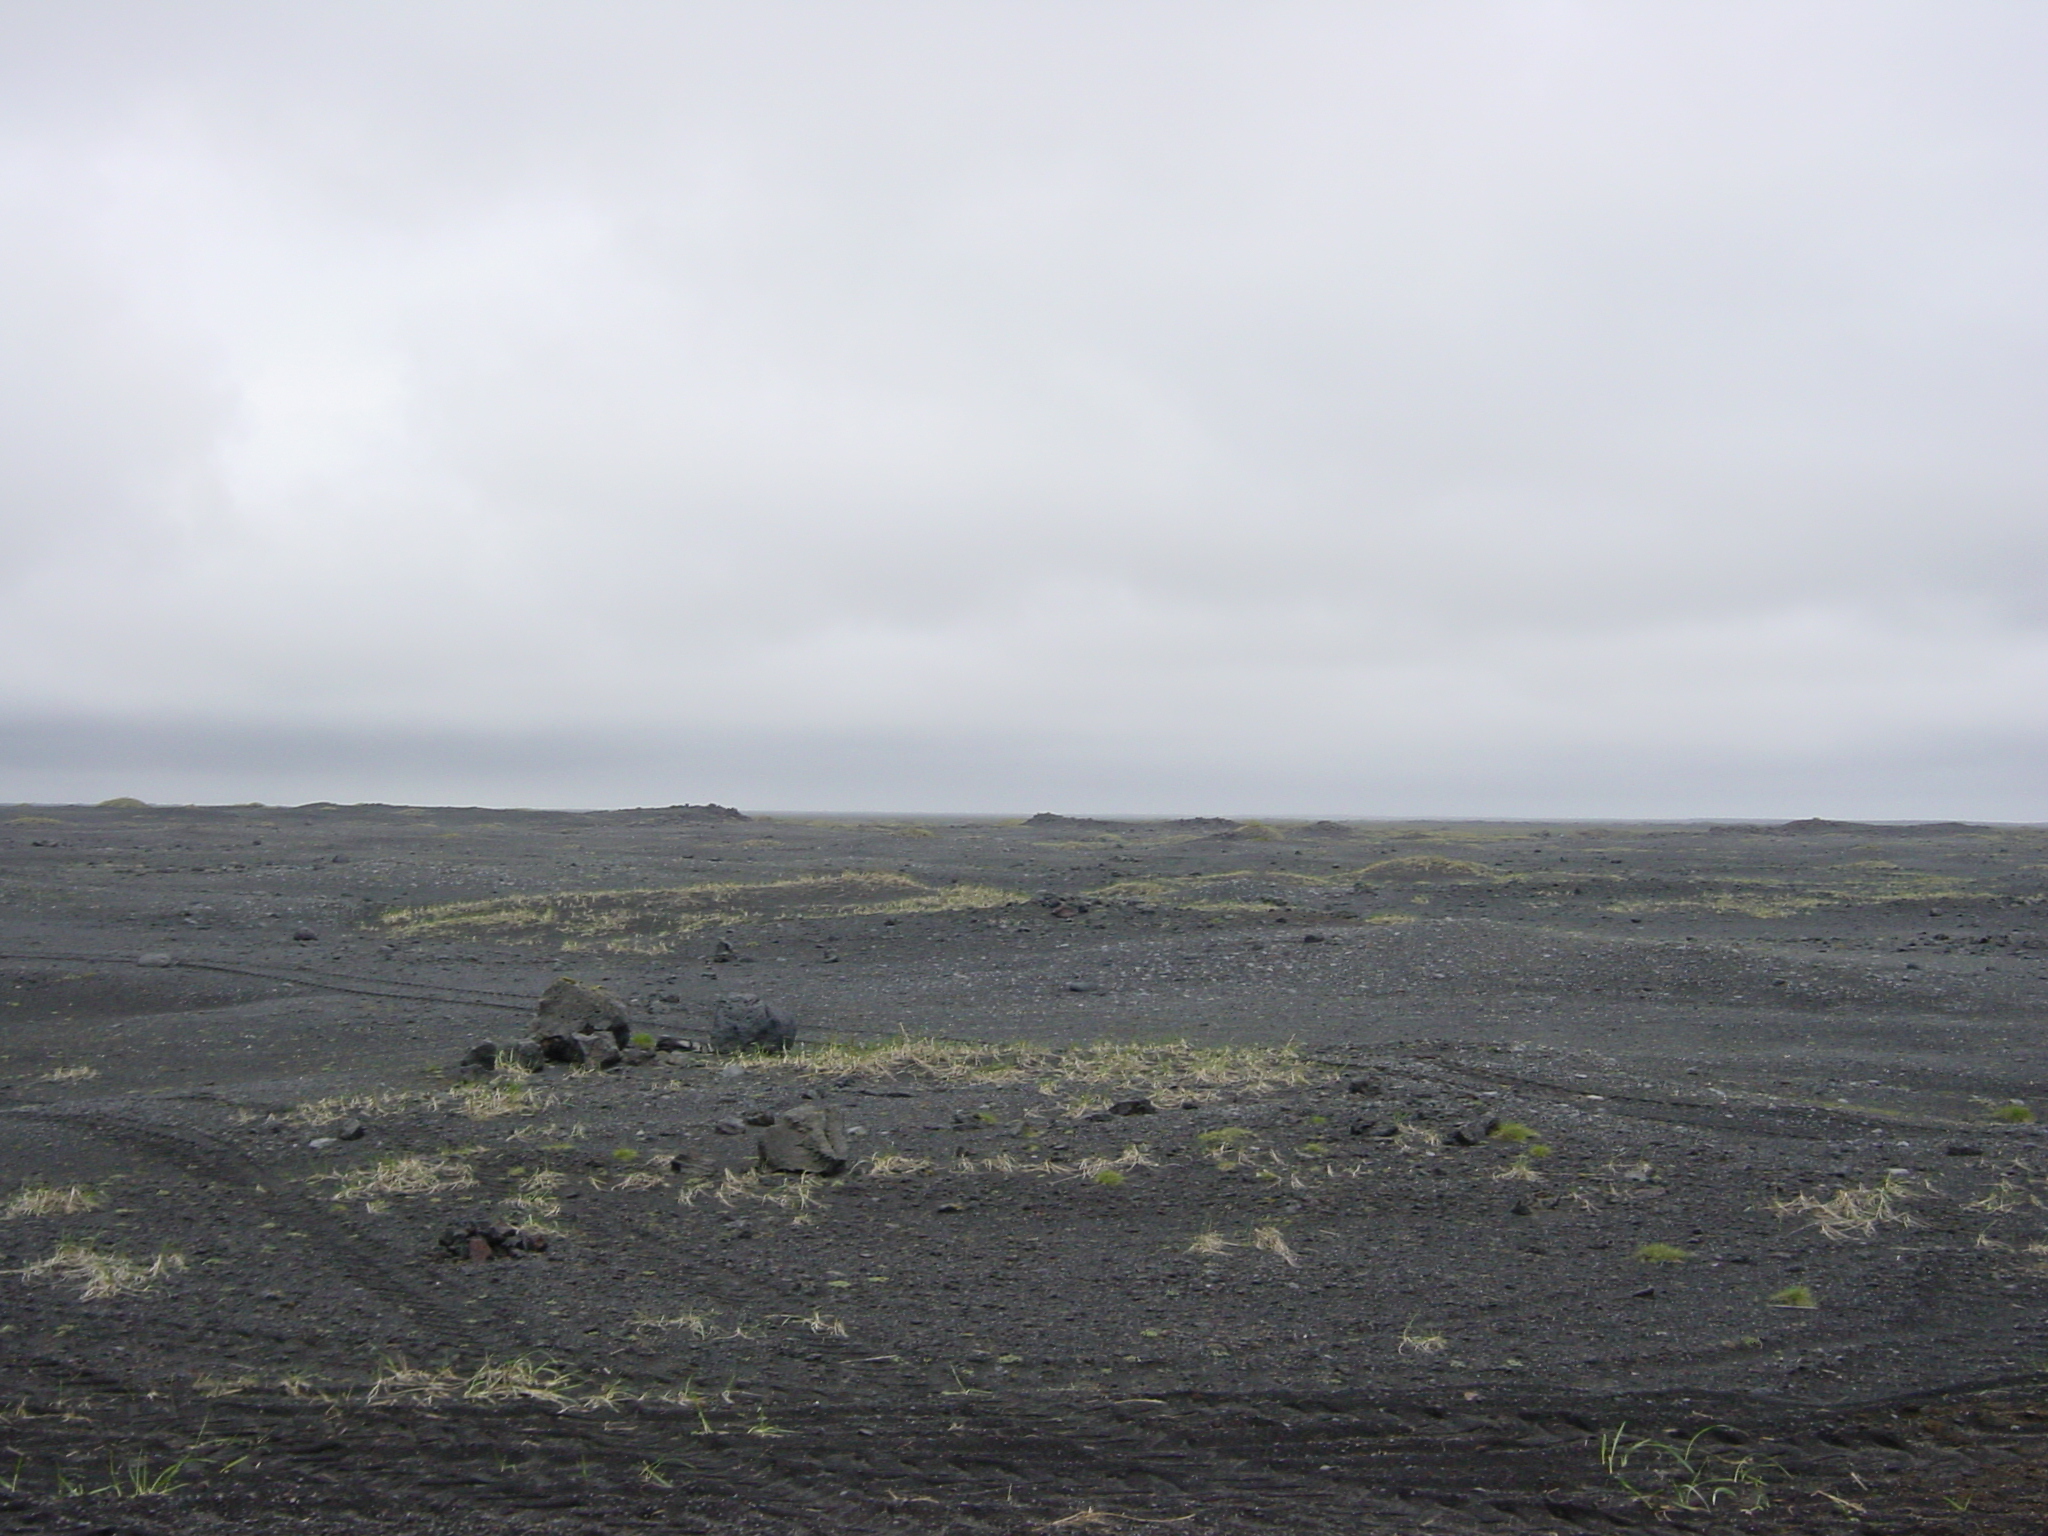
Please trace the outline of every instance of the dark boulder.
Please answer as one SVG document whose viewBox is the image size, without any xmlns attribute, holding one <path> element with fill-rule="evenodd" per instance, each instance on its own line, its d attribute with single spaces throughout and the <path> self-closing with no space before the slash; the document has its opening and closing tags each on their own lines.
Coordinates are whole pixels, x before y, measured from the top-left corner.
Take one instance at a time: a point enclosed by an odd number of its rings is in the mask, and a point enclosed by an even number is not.
<svg viewBox="0 0 2048 1536">
<path fill-rule="evenodd" d="M 604 989 L 564 977 L 550 984 L 540 999 L 532 1032 L 536 1036 L 583 1034 L 602 1029 L 612 1034 L 619 1045 L 624 1046 L 631 1032 L 624 1008 Z"/>
<path fill-rule="evenodd" d="M 797 1028 L 794 1016 L 750 994 L 738 994 L 718 999 L 713 1007 L 710 1040 L 712 1050 L 724 1054 L 752 1051 L 784 1051 L 796 1042 Z"/>
<path fill-rule="evenodd" d="M 757 1139 L 757 1157 L 764 1170 L 831 1177 L 845 1170 L 849 1157 L 842 1112 L 833 1106 L 811 1103 L 780 1112 Z"/>
</svg>

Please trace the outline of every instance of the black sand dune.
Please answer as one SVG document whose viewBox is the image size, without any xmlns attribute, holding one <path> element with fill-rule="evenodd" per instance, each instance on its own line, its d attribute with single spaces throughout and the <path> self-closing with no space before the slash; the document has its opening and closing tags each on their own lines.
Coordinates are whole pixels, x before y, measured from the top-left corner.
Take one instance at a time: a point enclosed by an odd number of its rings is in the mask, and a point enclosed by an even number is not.
<svg viewBox="0 0 2048 1536">
<path fill-rule="evenodd" d="M 583 815 L 385 807 L 113 807 L 0 813 L 0 1530 L 105 1532 L 1142 1531 L 1776 1531 L 2036 1533 L 2048 1522 L 2048 1143 L 2037 1126 L 2048 975 L 2048 836 L 2041 829 L 1807 821 L 1767 827 L 1136 823 L 1047 815 L 1014 824 L 743 819 L 706 807 Z M 753 992 L 798 1014 L 806 1046 L 787 1060 L 643 1049 L 612 1071 L 456 1073 L 471 1046 L 523 1036 L 542 988 L 567 973 L 620 998 L 636 1044 L 701 1043 L 715 998 Z M 852 1137 L 846 1173 L 804 1180 L 754 1169 L 755 1121 L 802 1103 L 838 1110 Z M 546 1248 L 500 1257 L 482 1236 L 517 1229 Z"/>
</svg>

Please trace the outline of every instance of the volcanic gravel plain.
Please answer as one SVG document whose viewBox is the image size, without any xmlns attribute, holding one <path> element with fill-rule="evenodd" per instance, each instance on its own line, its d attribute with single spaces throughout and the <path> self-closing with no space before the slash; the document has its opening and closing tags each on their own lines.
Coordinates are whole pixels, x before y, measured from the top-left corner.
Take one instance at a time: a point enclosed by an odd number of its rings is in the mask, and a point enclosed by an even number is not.
<svg viewBox="0 0 2048 1536">
<path fill-rule="evenodd" d="M 357 806 L 177 808 L 121 804 L 0 811 L 0 1530 L 79 1533 L 1182 1532 L 1815 1532 L 2038 1536 L 2048 1519 L 2048 1087 L 2048 830 L 2007 826 L 960 821 L 742 817 L 711 806 L 585 814 Z M 473 1046 L 525 1037 L 543 988 L 565 975 L 610 991 L 642 1045 L 614 1070 L 459 1071 Z M 834 1178 L 758 1170 L 758 1123 L 804 1103 L 843 1115 L 852 1162 Z M 797 1016 L 801 1043 L 789 1056 L 722 1056 L 704 1048 L 714 1000 L 751 993 Z M 489 1227 L 529 1241 L 504 1255 L 464 1234 Z"/>
</svg>

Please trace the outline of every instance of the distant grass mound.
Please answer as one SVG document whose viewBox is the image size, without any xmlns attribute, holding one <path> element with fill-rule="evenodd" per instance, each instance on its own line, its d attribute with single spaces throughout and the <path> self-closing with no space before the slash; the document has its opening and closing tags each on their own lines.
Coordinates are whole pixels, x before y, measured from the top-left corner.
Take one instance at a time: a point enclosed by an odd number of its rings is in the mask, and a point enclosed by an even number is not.
<svg viewBox="0 0 2048 1536">
<path fill-rule="evenodd" d="M 762 922 L 987 909 L 1013 905 L 1028 899 L 1018 893 L 987 885 L 932 885 L 895 872 L 850 871 L 754 883 L 716 882 L 664 888 L 539 893 L 394 909 L 377 919 L 382 930 L 403 937 L 488 937 L 515 942 L 553 942 L 565 948 L 662 955 L 695 933 Z"/>
<path fill-rule="evenodd" d="M 1366 866 L 1358 872 L 1358 879 L 1379 883 L 1437 883 L 1471 881 L 1494 882 L 1498 877 L 1494 871 L 1473 862 L 1432 855 L 1413 855 L 1386 859 Z"/>
</svg>

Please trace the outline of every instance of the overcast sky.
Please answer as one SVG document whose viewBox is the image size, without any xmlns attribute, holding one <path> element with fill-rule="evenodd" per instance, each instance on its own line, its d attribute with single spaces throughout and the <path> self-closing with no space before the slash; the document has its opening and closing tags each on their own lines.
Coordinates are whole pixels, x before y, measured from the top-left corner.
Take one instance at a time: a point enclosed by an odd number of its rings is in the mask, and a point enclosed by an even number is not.
<svg viewBox="0 0 2048 1536">
<path fill-rule="evenodd" d="M 214 4 L 4 1 L 0 42 L 0 800 L 432 801 L 587 806 L 715 799 L 763 810 L 2048 819 L 2048 7 L 2026 3 L 1541 3 L 1048 0 Z"/>
</svg>

